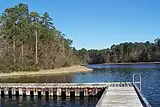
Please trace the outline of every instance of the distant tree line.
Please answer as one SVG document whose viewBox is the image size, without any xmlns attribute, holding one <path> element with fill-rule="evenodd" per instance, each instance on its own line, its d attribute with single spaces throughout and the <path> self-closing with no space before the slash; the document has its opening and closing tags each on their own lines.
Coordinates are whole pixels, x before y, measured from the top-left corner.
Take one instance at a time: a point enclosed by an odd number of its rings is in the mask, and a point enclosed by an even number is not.
<svg viewBox="0 0 160 107">
<path fill-rule="evenodd" d="M 28 5 L 20 3 L 21 4 L 16 5 L 13 7 L 5 9 L 4 11 L 0 17 L 0 71 L 2 72 L 23 71 L 29 70 L 49 69 L 53 69 L 56 67 L 60 67 L 69 66 L 77 62 L 73 58 L 77 59 L 74 57 L 71 46 L 72 42 L 72 40 L 68 39 L 65 38 L 65 34 L 56 29 L 55 25 L 53 23 L 52 19 L 47 12 L 42 15 L 41 15 L 37 12 L 30 12 L 28 8 Z"/>
<path fill-rule="evenodd" d="M 113 45 L 109 48 L 107 49 L 97 50 L 95 49 L 87 50 L 83 48 L 79 50 L 74 49 L 74 53 L 79 59 L 81 63 L 88 64 L 86 63 L 91 64 L 108 63 L 119 63 L 136 62 L 156 62 L 160 61 L 160 38 L 158 38 L 154 40 L 154 43 L 147 41 L 145 43 L 141 42 L 140 43 L 136 42 L 135 43 L 129 42 L 121 43 L 117 45 Z"/>
</svg>

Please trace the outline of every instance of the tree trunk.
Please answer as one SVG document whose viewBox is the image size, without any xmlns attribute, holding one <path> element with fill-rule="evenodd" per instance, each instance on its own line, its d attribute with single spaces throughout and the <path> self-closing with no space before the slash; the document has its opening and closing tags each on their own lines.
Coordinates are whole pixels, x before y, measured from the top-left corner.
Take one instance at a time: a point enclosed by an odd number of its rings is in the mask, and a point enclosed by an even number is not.
<svg viewBox="0 0 160 107">
<path fill-rule="evenodd" d="M 15 39 L 13 39 L 13 57 L 14 65 L 16 61 L 15 56 L 16 56 L 15 53 Z"/>
<path fill-rule="evenodd" d="M 123 46 L 121 46 L 121 58 L 120 56 L 121 62 L 123 62 L 124 54 L 123 50 Z"/>
<path fill-rule="evenodd" d="M 158 45 L 156 45 L 156 53 L 158 56 Z"/>
<path fill-rule="evenodd" d="M 21 56 L 22 66 L 23 64 L 24 56 L 23 58 L 24 54 L 24 49 L 23 51 L 24 48 L 22 43 L 21 48 Z"/>
<path fill-rule="evenodd" d="M 110 63 L 110 57 L 108 52 L 107 55 L 107 63 Z"/>
<path fill-rule="evenodd" d="M 117 61 L 117 57 L 116 52 L 114 56 L 115 58 L 115 63 L 119 62 Z"/>
<path fill-rule="evenodd" d="M 128 62 L 130 62 L 130 55 L 128 51 Z"/>
<path fill-rule="evenodd" d="M 38 60 L 37 55 L 38 57 L 37 53 L 38 55 L 37 48 L 38 40 L 37 33 L 37 29 L 35 32 L 36 39 L 35 48 L 36 53 L 35 51 L 35 58 L 36 56 L 35 60 L 36 64 L 38 64 Z"/>
</svg>

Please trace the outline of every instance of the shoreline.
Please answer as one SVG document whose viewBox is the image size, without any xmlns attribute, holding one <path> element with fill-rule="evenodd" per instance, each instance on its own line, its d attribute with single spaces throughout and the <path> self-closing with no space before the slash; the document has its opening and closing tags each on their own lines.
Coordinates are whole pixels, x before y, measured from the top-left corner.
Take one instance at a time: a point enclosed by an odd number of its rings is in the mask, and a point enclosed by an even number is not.
<svg viewBox="0 0 160 107">
<path fill-rule="evenodd" d="M 93 69 L 85 67 L 86 66 L 74 65 L 73 66 L 67 67 L 58 68 L 45 70 L 34 71 L 30 71 L 26 72 L 28 71 L 24 72 L 26 71 L 22 72 L 23 71 L 18 72 L 4 73 L 0 73 L 0 78 L 8 78 L 12 77 L 13 78 L 25 76 L 41 76 L 45 75 L 43 76 L 50 75 L 60 75 L 72 73 L 85 72 L 92 71 Z"/>
<path fill-rule="evenodd" d="M 7 73 L 0 73 L 0 78 L 4 79 L 12 77 L 13 78 L 21 77 L 26 76 L 41 76 L 45 75 L 43 76 L 52 75 L 60 75 L 72 73 L 85 72 L 91 71 L 94 69 L 85 67 L 88 65 L 100 65 L 104 64 L 109 65 L 121 65 L 125 64 L 123 65 L 128 64 L 160 64 L 160 62 L 138 62 L 132 63 L 134 62 L 129 62 L 127 63 L 110 63 L 94 64 L 87 64 L 75 65 L 68 67 L 64 67 L 52 69 L 41 70 L 37 71 L 23 71 Z"/>
<path fill-rule="evenodd" d="M 160 62 L 125 62 L 123 63 L 107 63 L 93 64 L 82 64 L 82 66 L 91 65 L 102 65 L 103 64 L 112 65 L 116 64 L 117 65 L 121 65 L 125 64 L 123 65 L 128 64 L 160 64 Z"/>
<path fill-rule="evenodd" d="M 160 64 L 160 62 L 127 62 L 125 63 L 104 63 L 107 64 Z"/>
</svg>

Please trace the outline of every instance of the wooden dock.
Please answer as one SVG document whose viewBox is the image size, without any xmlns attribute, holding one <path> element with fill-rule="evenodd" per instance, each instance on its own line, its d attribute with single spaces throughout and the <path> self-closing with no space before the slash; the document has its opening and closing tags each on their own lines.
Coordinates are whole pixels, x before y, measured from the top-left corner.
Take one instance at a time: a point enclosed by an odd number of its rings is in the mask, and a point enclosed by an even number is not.
<svg viewBox="0 0 160 107">
<path fill-rule="evenodd" d="M 0 83 L 0 95 L 1 97 L 8 96 L 32 96 L 30 97 L 37 96 L 46 96 L 46 97 L 50 96 L 54 97 L 59 96 L 77 97 L 92 96 L 99 96 L 101 97 L 96 106 L 97 107 L 151 107 L 147 101 L 142 95 L 141 93 L 136 86 L 130 82 L 106 82 L 104 83 Z"/>
<path fill-rule="evenodd" d="M 147 101 L 146 100 L 144 101 L 140 101 L 143 100 L 142 96 L 140 96 L 138 95 L 142 93 L 137 93 L 137 88 L 135 88 L 133 84 L 131 85 L 125 85 L 123 86 L 118 84 L 114 85 L 112 84 L 110 87 L 106 88 L 103 94 L 97 104 L 96 107 L 151 107 Z"/>
<path fill-rule="evenodd" d="M 96 96 L 96 95 L 100 96 L 103 91 L 110 83 L 0 83 L 0 96 L 66 96 L 70 97 L 75 96 Z"/>
</svg>

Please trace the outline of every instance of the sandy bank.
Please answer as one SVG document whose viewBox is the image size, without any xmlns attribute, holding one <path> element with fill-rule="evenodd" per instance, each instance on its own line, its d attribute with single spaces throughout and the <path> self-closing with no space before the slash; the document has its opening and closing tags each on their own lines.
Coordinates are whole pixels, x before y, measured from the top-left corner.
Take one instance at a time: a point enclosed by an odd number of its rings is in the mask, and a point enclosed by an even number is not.
<svg viewBox="0 0 160 107">
<path fill-rule="evenodd" d="M 19 72 L 5 73 L 0 73 L 0 78 L 14 77 L 27 76 L 35 76 L 50 75 L 57 75 L 70 73 L 83 72 L 91 71 L 93 69 L 90 69 L 86 67 L 78 65 L 74 65 L 76 66 L 66 67 L 59 68 L 47 70 L 41 70 L 37 72 L 33 71 L 25 72 Z"/>
</svg>

